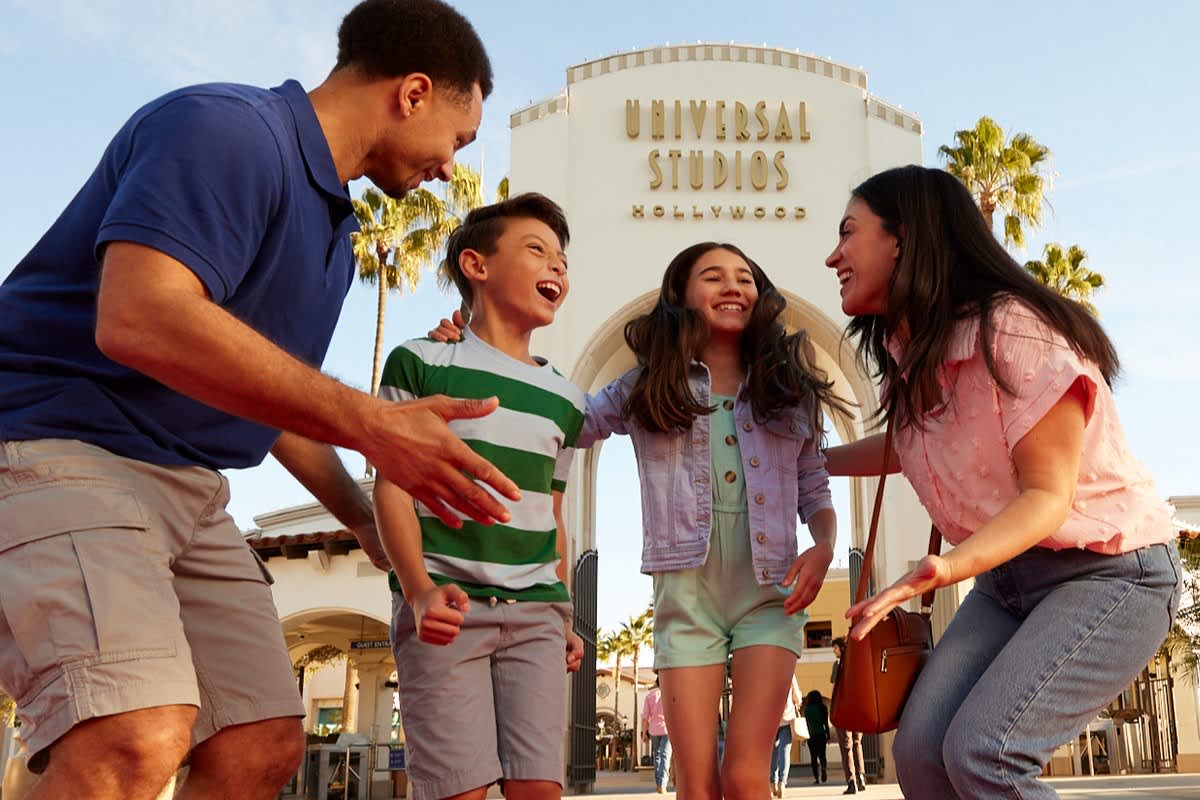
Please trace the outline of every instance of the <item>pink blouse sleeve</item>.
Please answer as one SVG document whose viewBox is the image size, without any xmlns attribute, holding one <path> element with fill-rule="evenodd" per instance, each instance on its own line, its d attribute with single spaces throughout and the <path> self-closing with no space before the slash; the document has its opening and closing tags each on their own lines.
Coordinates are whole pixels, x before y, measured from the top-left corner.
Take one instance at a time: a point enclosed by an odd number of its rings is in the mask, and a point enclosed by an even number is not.
<svg viewBox="0 0 1200 800">
<path fill-rule="evenodd" d="M 1076 381 L 1082 379 L 1085 396 L 1085 426 L 1091 420 L 1095 404 L 1099 373 L 1095 365 L 1081 358 L 1072 348 L 1064 336 L 1044 323 L 1031 309 L 1014 301 L 993 311 L 993 349 L 997 370 L 1013 393 L 998 388 L 999 412 L 1009 451 L 1058 403 Z"/>
</svg>

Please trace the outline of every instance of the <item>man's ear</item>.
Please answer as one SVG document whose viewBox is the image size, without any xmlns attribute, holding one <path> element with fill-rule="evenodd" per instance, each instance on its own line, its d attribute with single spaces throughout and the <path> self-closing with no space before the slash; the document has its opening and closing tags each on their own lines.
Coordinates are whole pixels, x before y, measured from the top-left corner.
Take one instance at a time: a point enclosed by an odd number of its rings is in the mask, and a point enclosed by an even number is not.
<svg viewBox="0 0 1200 800">
<path fill-rule="evenodd" d="M 433 88 L 432 80 L 424 73 L 416 72 L 403 76 L 398 87 L 398 99 L 401 116 L 408 117 L 420 110 L 423 104 L 428 104 Z"/>
<path fill-rule="evenodd" d="M 459 266 L 464 276 L 470 280 L 479 281 L 486 281 L 487 277 L 487 269 L 482 254 L 475 250 L 471 249 L 466 249 L 459 255 Z"/>
</svg>

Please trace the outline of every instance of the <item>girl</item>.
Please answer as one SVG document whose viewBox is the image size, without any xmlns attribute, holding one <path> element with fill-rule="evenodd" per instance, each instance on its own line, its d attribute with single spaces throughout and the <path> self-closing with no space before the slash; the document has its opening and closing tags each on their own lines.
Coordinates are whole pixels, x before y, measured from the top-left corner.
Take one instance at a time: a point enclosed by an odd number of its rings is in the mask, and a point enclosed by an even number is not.
<svg viewBox="0 0 1200 800">
<path fill-rule="evenodd" d="M 833 556 L 837 527 L 819 445 L 823 432 L 821 403 L 845 409 L 813 362 L 811 346 L 803 332 L 787 335 L 779 319 L 787 303 L 756 263 L 733 245 L 706 242 L 686 248 L 668 265 L 655 308 L 627 324 L 624 336 L 639 365 L 590 398 L 580 448 L 618 432 L 632 436 L 640 476 L 644 529 L 642 571 L 653 575 L 655 670 L 659 673 L 676 762 L 678 793 L 685 800 L 758 800 L 769 795 L 768 777 L 772 747 L 801 646 L 806 607 L 818 592 Z M 724 759 L 717 773 L 715 716 L 730 651 L 733 700 Z M 815 544 L 797 556 L 796 510 L 808 526 Z"/>
<path fill-rule="evenodd" d="M 807 723 L 810 734 L 807 743 L 809 749 L 814 780 L 814 784 L 828 782 L 826 750 L 829 738 L 829 720 L 828 709 L 819 690 L 813 689 L 806 696 L 802 711 Z"/>
<path fill-rule="evenodd" d="M 928 556 L 892 586 L 848 610 L 854 638 L 863 637 L 890 609 L 927 590 L 975 577 L 975 584 L 933 652 L 906 704 L 893 750 L 904 795 L 931 800 L 990 797 L 1053 798 L 1058 794 L 1038 778 L 1055 747 L 1072 737 L 1130 682 L 1159 648 L 1179 604 L 1180 567 L 1168 513 L 1146 470 L 1127 450 L 1109 386 L 1119 367 L 1115 350 L 1100 325 L 1079 305 L 1040 285 L 997 243 L 964 186 L 944 171 L 911 166 L 879 173 L 854 190 L 827 265 L 839 276 L 843 311 L 854 318 L 848 327 L 881 379 L 882 416 L 895 432 L 895 454 L 886 468 L 903 471 L 948 542 L 957 546 L 945 556 Z M 877 475 L 884 461 L 882 434 L 828 451 L 829 472 L 841 475 Z"/>
</svg>

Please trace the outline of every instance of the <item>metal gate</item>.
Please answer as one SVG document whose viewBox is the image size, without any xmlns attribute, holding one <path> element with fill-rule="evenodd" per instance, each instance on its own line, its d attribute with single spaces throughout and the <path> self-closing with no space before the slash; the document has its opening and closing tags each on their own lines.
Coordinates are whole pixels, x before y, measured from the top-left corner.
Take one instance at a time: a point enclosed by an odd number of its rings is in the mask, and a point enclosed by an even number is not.
<svg viewBox="0 0 1200 800">
<path fill-rule="evenodd" d="M 577 561 L 573 576 L 574 629 L 584 642 L 584 653 L 579 671 L 572 676 L 569 734 L 569 754 L 567 770 L 567 783 L 578 793 L 590 793 L 596 779 L 596 740 L 597 730 L 596 705 L 597 576 L 597 551 L 593 549 L 584 552 Z"/>
<path fill-rule="evenodd" d="M 864 734 L 862 742 L 865 773 L 870 777 L 877 778 L 882 777 L 884 770 L 884 758 L 881 752 L 879 736 L 875 734 Z M 853 603 L 855 591 L 862 571 L 864 554 L 861 549 L 852 548 L 849 555 L 849 581 L 850 603 Z M 873 582 L 868 577 L 868 597 L 874 592 Z"/>
</svg>

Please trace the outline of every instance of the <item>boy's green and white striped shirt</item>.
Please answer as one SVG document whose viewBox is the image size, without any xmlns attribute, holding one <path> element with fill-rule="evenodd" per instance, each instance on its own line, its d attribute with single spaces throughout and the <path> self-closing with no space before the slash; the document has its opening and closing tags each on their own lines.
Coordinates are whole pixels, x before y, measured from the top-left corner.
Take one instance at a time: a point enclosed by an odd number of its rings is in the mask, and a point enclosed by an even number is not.
<svg viewBox="0 0 1200 800">
<path fill-rule="evenodd" d="M 426 570 L 437 584 L 456 583 L 470 595 L 542 601 L 567 601 L 570 595 L 557 576 L 556 524 L 551 491 L 564 491 L 574 449 L 584 418 L 586 396 L 547 363 L 535 366 L 514 359 L 485 343 L 467 329 L 461 342 L 442 343 L 427 339 L 410 340 L 392 351 L 383 370 L 379 396 L 398 401 L 438 394 L 465 399 L 499 397 L 499 409 L 482 418 L 450 421 L 451 430 L 517 484 L 523 497 L 517 502 L 502 499 L 512 515 L 508 524 L 483 525 L 465 517 L 460 530 L 447 527 L 424 504 L 417 502 Z M 398 582 L 390 575 L 392 589 L 399 590 Z"/>
</svg>

